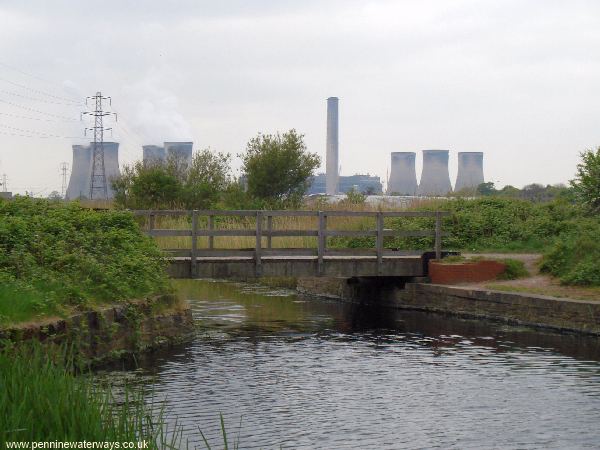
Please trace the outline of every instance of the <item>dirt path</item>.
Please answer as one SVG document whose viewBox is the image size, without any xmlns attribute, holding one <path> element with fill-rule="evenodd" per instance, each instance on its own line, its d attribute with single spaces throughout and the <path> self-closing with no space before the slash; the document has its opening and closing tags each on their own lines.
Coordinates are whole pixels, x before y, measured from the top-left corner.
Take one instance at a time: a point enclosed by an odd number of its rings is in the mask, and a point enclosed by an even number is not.
<svg viewBox="0 0 600 450">
<path fill-rule="evenodd" d="M 474 254 L 465 253 L 463 256 L 467 257 L 483 257 L 489 259 L 503 259 L 507 258 L 519 260 L 523 262 L 530 275 L 529 277 L 513 280 L 504 280 L 473 283 L 466 284 L 465 286 L 507 291 L 537 294 L 557 297 L 600 301 L 600 288 L 592 288 L 561 285 L 558 279 L 539 272 L 539 266 L 542 256 L 541 254 L 506 254 L 496 253 Z"/>
</svg>

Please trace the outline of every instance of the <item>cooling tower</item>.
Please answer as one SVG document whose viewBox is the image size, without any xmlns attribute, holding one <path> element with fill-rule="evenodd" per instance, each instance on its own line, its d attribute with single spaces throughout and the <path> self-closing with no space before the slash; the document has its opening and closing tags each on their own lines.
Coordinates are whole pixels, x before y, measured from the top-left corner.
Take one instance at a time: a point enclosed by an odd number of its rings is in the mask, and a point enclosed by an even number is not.
<svg viewBox="0 0 600 450">
<path fill-rule="evenodd" d="M 66 194 L 66 199 L 89 198 L 90 192 L 90 181 L 92 169 L 92 158 L 93 142 L 86 146 L 80 145 L 73 145 L 73 158 L 71 174 Z M 107 184 L 108 197 L 111 198 L 114 196 L 111 186 L 111 179 L 120 176 L 118 157 L 118 150 L 119 144 L 115 142 L 104 142 L 104 161 Z"/>
<path fill-rule="evenodd" d="M 458 170 L 455 188 L 455 191 L 459 191 L 463 189 L 476 188 L 482 183 L 484 183 L 483 166 L 483 152 L 458 152 Z"/>
<path fill-rule="evenodd" d="M 387 194 L 416 195 L 417 191 L 417 182 L 415 166 L 416 152 L 391 152 L 391 170 L 387 190 Z"/>
<path fill-rule="evenodd" d="M 150 163 L 156 163 L 163 162 L 166 158 L 166 152 L 164 148 L 156 145 L 143 145 L 143 162 L 147 164 Z"/>
<path fill-rule="evenodd" d="M 164 142 L 164 148 L 167 158 L 174 158 L 180 159 L 186 163 L 188 167 L 191 165 L 192 159 L 192 152 L 193 142 Z"/>
<path fill-rule="evenodd" d="M 449 150 L 423 150 L 423 167 L 418 192 L 419 195 L 428 196 L 443 196 L 452 191 L 449 175 L 448 164 Z"/>
<path fill-rule="evenodd" d="M 119 164 L 118 157 L 118 153 L 119 143 L 115 142 L 104 142 L 103 146 L 104 148 L 104 160 L 106 180 L 108 189 L 108 198 L 114 198 L 114 191 L 112 190 L 111 181 L 120 176 Z M 89 146 L 93 149 L 93 143 Z"/>
<path fill-rule="evenodd" d="M 89 191 L 91 171 L 91 160 L 92 156 L 91 147 L 82 145 L 72 145 L 73 157 L 69 182 L 65 197 L 68 199 L 75 199 L 89 196 Z"/>
<path fill-rule="evenodd" d="M 338 97 L 331 97 L 327 99 L 327 125 L 326 158 L 326 195 L 335 195 L 338 191 L 339 174 L 338 141 Z"/>
</svg>

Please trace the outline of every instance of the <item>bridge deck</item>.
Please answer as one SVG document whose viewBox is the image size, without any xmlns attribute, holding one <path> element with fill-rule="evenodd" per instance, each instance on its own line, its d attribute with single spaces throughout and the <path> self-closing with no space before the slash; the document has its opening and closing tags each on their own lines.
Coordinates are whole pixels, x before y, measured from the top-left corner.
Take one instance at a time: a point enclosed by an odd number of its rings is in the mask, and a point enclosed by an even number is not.
<svg viewBox="0 0 600 450">
<path fill-rule="evenodd" d="M 230 257 L 197 257 L 195 267 L 195 276 L 193 275 L 191 258 L 181 257 L 172 258 L 169 269 L 170 275 L 175 278 L 188 278 L 192 277 L 205 278 L 244 278 L 257 276 L 280 277 L 303 277 L 318 276 L 345 277 L 388 276 L 422 276 L 426 275 L 423 255 L 386 256 L 379 262 L 377 256 L 333 256 L 323 257 L 321 264 L 317 256 L 266 256 L 261 258 L 261 263 L 257 264 L 255 258 L 242 256 Z"/>
</svg>

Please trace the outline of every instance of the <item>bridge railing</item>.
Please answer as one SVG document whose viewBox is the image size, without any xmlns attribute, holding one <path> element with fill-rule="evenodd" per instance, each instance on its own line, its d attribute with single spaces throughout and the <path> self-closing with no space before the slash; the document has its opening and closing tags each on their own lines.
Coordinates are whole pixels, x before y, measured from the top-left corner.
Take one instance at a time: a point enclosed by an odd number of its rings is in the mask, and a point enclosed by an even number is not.
<svg viewBox="0 0 600 450">
<path fill-rule="evenodd" d="M 384 237 L 433 237 L 436 259 L 440 259 L 442 250 L 442 217 L 450 213 L 441 211 L 387 211 L 383 212 L 367 211 L 335 211 L 215 210 L 133 210 L 134 215 L 146 217 L 146 234 L 156 237 L 191 237 L 191 247 L 184 249 L 163 249 L 172 256 L 189 257 L 194 271 L 198 258 L 219 258 L 244 257 L 254 259 L 258 273 L 264 257 L 296 257 L 309 256 L 316 257 L 321 272 L 325 256 L 371 256 L 377 258 L 378 267 L 381 267 L 383 260 L 386 256 L 397 256 L 403 252 L 384 249 Z M 420 218 L 418 217 L 434 218 L 434 228 L 429 230 L 396 230 L 384 228 L 385 218 Z M 375 229 L 363 230 L 337 230 L 328 228 L 328 219 L 337 217 L 375 218 Z M 327 247 L 327 237 L 375 237 L 375 246 L 371 249 L 339 248 L 332 249 Z M 274 219 L 280 217 L 308 217 L 317 219 L 317 227 L 308 229 L 274 229 Z M 273 248 L 273 239 L 284 237 L 309 237 L 316 238 L 316 246 L 307 248 Z M 254 218 L 254 229 L 223 229 L 217 227 L 217 217 Z M 156 227 L 157 218 L 166 216 L 189 216 L 190 229 L 165 229 Z M 250 248 L 215 248 L 215 238 L 254 237 L 254 245 Z M 198 238 L 207 238 L 207 246 L 199 249 Z M 205 228 L 198 227 L 201 221 Z M 263 238 L 267 243 L 263 246 Z"/>
</svg>

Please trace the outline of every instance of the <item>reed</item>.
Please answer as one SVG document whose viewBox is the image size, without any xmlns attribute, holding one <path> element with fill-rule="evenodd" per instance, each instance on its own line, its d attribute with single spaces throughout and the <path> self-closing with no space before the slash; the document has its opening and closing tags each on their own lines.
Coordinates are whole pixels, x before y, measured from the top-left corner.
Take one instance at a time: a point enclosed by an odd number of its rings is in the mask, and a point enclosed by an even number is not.
<svg viewBox="0 0 600 450">
<path fill-rule="evenodd" d="M 157 410 L 147 403 L 143 391 L 126 388 L 121 398 L 115 399 L 109 386 L 98 386 L 92 375 L 76 375 L 76 368 L 66 349 L 48 355 L 39 344 L 3 349 L 0 353 L 0 447 L 4 448 L 5 442 L 76 441 L 121 442 L 136 442 L 145 440 L 152 449 L 185 448 L 180 430 L 169 431 L 163 419 L 164 411 L 162 407 Z"/>
</svg>

